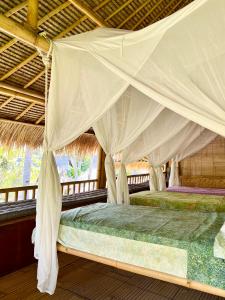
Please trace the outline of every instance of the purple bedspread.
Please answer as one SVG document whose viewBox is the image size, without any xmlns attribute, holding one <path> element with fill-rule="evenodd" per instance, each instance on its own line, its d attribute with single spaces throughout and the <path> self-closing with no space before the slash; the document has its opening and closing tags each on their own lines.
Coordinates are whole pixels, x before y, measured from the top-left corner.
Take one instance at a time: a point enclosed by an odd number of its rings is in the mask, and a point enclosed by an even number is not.
<svg viewBox="0 0 225 300">
<path fill-rule="evenodd" d="M 190 187 L 181 186 L 175 186 L 167 188 L 168 193 L 169 192 L 173 192 L 190 193 L 200 194 L 217 195 L 225 195 L 225 189 L 209 188 Z"/>
</svg>

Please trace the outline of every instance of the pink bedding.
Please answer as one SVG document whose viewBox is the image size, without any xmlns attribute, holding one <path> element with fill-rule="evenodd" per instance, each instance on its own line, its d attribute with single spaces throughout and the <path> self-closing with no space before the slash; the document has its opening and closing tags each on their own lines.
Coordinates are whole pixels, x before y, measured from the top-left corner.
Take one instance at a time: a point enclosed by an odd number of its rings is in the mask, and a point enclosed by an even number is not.
<svg viewBox="0 0 225 300">
<path fill-rule="evenodd" d="M 209 188 L 190 187 L 181 186 L 173 186 L 175 187 L 171 187 L 167 188 L 167 191 L 169 192 L 173 192 L 190 193 L 200 194 L 217 195 L 225 195 L 225 189 Z"/>
</svg>

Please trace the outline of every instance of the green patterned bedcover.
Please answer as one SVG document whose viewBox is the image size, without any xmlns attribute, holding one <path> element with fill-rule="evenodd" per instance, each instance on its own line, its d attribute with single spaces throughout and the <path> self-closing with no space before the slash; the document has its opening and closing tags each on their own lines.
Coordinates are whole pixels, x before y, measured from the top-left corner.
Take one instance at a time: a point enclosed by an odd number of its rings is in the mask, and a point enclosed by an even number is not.
<svg viewBox="0 0 225 300">
<path fill-rule="evenodd" d="M 137 205 L 157 207 L 172 209 L 181 209 L 196 210 L 212 212 L 216 211 L 219 212 L 225 212 L 225 196 L 194 194 L 190 193 L 166 192 L 157 192 L 143 191 L 130 195 L 130 205 Z"/>
<path fill-rule="evenodd" d="M 219 231 L 225 220 L 225 213 L 192 211 L 172 210 L 164 209 L 156 207 L 132 206 L 127 206 L 98 203 L 95 204 L 66 211 L 62 213 L 61 224 L 67 226 L 83 230 L 140 241 L 183 249 L 187 251 L 187 278 L 193 280 L 220 288 L 225 289 L 225 260 L 213 257 L 213 246 L 215 237 Z"/>
</svg>

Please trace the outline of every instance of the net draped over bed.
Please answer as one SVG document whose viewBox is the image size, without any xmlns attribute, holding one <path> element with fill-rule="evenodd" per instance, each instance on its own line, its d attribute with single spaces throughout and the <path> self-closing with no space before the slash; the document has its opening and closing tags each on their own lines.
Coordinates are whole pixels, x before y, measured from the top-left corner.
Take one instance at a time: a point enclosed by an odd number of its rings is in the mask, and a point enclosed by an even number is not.
<svg viewBox="0 0 225 300">
<path fill-rule="evenodd" d="M 125 163 L 135 160 L 152 153 L 153 166 L 157 169 L 162 158 L 154 160 L 154 151 L 159 151 L 166 144 L 172 156 L 165 159 L 171 159 L 174 155 L 187 151 L 189 143 L 183 148 L 182 140 L 188 140 L 192 133 L 196 141 L 204 131 L 212 131 L 211 136 L 217 134 L 225 136 L 225 44 L 224 36 L 225 24 L 225 0 L 217 0 L 217 5 L 211 0 L 196 0 L 183 9 L 161 21 L 136 32 L 104 28 L 58 40 L 53 42 L 51 79 L 47 111 L 44 151 L 39 181 L 36 222 L 35 255 L 38 259 L 38 289 L 43 292 L 54 293 L 58 270 L 57 251 L 56 246 L 61 210 L 61 187 L 53 152 L 67 145 L 92 126 L 101 145 L 106 153 L 106 170 L 108 186 L 108 201 L 116 203 L 118 193 L 118 201 L 128 203 Z M 120 180 L 116 187 L 116 182 L 112 155 L 118 152 L 122 153 Z"/>
</svg>

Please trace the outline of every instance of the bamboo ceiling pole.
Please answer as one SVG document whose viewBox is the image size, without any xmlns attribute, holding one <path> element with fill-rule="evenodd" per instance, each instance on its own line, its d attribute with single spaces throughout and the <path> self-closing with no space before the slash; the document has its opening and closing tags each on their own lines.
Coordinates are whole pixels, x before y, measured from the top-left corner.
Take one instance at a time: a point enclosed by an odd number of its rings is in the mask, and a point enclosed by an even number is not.
<svg viewBox="0 0 225 300">
<path fill-rule="evenodd" d="M 109 27 L 106 21 L 103 20 L 100 16 L 96 15 L 94 11 L 92 10 L 82 2 L 79 0 L 69 0 L 74 6 L 86 15 L 94 22 L 99 26 L 102 27 Z"/>
<path fill-rule="evenodd" d="M 28 102 L 38 104 L 44 106 L 44 100 L 41 99 L 30 95 L 22 94 L 22 93 L 10 90 L 0 87 L 0 94 L 12 97 L 19 99 L 24 100 Z"/>
<path fill-rule="evenodd" d="M 47 52 L 50 46 L 48 41 L 43 37 L 34 33 L 34 32 L 28 29 L 27 29 L 21 24 L 11 19 L 6 17 L 2 14 L 0 14 L 0 31 L 1 31 L 14 37 L 28 44 L 36 47 L 45 52 Z"/>
<path fill-rule="evenodd" d="M 36 30 L 37 29 L 38 19 L 38 8 L 39 0 L 28 0 L 27 3 L 28 8 L 27 11 L 27 22 L 29 26 L 30 26 L 32 30 Z"/>
<path fill-rule="evenodd" d="M 19 93 L 35 97 L 35 98 L 39 98 L 40 99 L 44 102 L 44 95 L 41 94 L 37 92 L 27 89 L 25 89 L 15 86 L 2 82 L 0 82 L 0 88 L 2 88 L 12 91 L 19 92 Z"/>
</svg>

